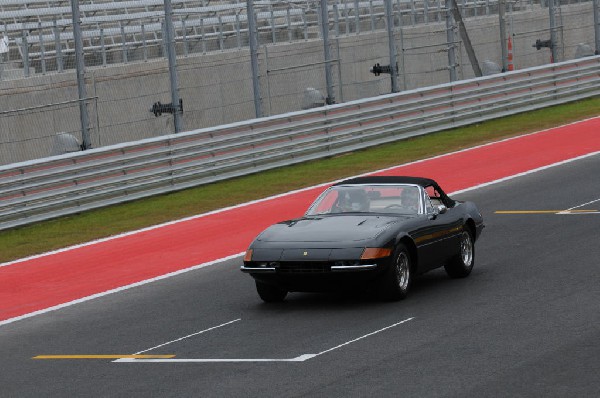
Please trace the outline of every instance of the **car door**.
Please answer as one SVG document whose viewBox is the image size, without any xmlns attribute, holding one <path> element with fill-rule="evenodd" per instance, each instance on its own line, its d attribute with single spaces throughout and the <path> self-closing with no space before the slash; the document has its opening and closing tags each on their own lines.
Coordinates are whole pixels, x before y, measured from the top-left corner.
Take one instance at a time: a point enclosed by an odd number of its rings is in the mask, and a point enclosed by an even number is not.
<svg viewBox="0 0 600 398">
<path fill-rule="evenodd" d="M 460 219 L 456 216 L 457 212 L 453 209 L 445 209 L 440 210 L 437 205 L 433 204 L 428 194 L 424 194 L 425 212 L 424 224 L 419 232 L 419 236 L 416 240 L 419 253 L 420 263 L 420 271 L 424 272 L 443 265 L 446 261 L 456 253 L 458 248 L 459 236 L 462 226 Z"/>
</svg>

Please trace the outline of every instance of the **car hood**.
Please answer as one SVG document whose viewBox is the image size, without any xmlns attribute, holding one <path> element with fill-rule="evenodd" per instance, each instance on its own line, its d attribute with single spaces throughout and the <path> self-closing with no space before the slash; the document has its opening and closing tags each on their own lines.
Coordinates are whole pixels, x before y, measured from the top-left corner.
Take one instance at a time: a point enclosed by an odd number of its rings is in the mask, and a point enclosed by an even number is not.
<svg viewBox="0 0 600 398">
<path fill-rule="evenodd" d="M 357 214 L 355 215 L 346 215 L 306 217 L 273 225 L 260 234 L 256 241 L 265 242 L 346 242 L 350 241 L 355 242 L 373 240 L 393 225 L 398 223 L 408 217 L 373 215 Z"/>
</svg>

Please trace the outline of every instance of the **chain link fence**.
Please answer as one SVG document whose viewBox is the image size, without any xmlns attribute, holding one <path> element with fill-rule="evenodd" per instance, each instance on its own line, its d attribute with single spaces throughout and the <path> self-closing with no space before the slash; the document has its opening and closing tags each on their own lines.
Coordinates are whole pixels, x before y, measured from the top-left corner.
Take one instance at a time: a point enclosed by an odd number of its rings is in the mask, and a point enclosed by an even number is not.
<svg viewBox="0 0 600 398">
<path fill-rule="evenodd" d="M 81 149 L 83 132 L 79 103 L 85 103 L 87 130 L 92 148 L 174 133 L 173 113 L 181 110 L 172 100 L 167 49 L 172 44 L 177 56 L 178 94 L 182 101 L 182 128 L 190 130 L 326 105 L 328 99 L 337 103 L 476 77 L 469 50 L 446 0 L 391 0 L 393 26 L 387 26 L 384 0 L 328 0 L 325 21 L 318 1 L 254 1 L 253 8 L 256 31 L 251 33 L 246 1 L 172 0 L 174 43 L 165 43 L 164 0 L 119 1 L 5 0 L 0 3 L 0 164 L 8 164 Z M 598 0 L 569 0 L 458 0 L 458 7 L 479 65 L 486 75 L 593 55 L 599 45 Z M 72 12 L 71 3 L 79 3 L 83 57 L 85 98 L 79 98 Z M 389 72 L 373 73 L 375 65 L 396 67 L 398 88 L 394 89 Z M 388 29 L 394 39 L 395 65 L 389 60 Z M 323 44 L 323 26 L 327 26 L 328 42 Z M 254 51 L 249 44 L 255 36 L 257 45 Z M 252 66 L 253 56 L 257 61 L 256 71 Z"/>
</svg>

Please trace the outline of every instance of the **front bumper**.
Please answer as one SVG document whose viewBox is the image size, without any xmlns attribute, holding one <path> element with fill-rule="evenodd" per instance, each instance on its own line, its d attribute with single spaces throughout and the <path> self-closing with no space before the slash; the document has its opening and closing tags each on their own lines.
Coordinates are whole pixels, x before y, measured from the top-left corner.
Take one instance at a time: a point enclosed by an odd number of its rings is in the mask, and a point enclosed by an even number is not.
<svg viewBox="0 0 600 398">
<path fill-rule="evenodd" d="M 330 272 L 352 272 L 371 271 L 375 269 L 380 266 L 377 264 L 358 264 L 356 265 L 333 265 L 329 266 Z M 255 273 L 259 274 L 270 273 L 277 273 L 280 267 L 270 266 L 248 266 L 244 265 L 240 267 L 241 271 L 245 273 Z"/>
<path fill-rule="evenodd" d="M 354 261 L 318 262 L 278 262 L 270 264 L 252 262 L 246 263 L 239 269 L 243 272 L 249 274 L 256 280 L 266 284 L 276 286 L 286 291 L 309 292 L 317 292 L 347 290 L 367 285 L 375 280 L 387 269 L 388 261 L 383 259 L 382 260 L 363 262 Z"/>
</svg>

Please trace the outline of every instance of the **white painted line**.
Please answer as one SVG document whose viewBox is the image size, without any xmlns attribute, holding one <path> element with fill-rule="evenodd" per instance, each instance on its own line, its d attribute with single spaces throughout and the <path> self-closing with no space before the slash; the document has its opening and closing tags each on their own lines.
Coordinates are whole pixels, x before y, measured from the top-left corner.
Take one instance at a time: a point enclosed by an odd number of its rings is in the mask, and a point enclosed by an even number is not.
<svg viewBox="0 0 600 398">
<path fill-rule="evenodd" d="M 411 317 L 404 320 L 383 328 L 373 332 L 367 334 L 360 337 L 341 344 L 332 348 L 323 351 L 317 354 L 314 356 L 318 356 L 332 351 L 360 340 L 378 333 L 405 323 L 410 321 L 414 319 L 414 317 Z"/>
<path fill-rule="evenodd" d="M 600 199 L 596 199 L 586 203 L 570 208 L 562 212 L 556 213 L 562 215 L 584 214 L 600 214 L 600 212 L 596 211 L 584 212 L 573 212 L 571 211 L 600 201 Z"/>
<path fill-rule="evenodd" d="M 232 206 L 197 215 L 184 218 L 116 235 L 60 249 L 3 263 L 0 263 L 0 267 L 6 266 L 76 249 L 120 238 L 155 229 L 220 213 L 279 198 L 320 187 L 324 187 L 343 180 L 386 171 L 403 166 L 408 166 L 425 162 L 436 159 L 450 156 L 497 144 L 511 141 L 538 134 L 544 133 L 548 131 L 582 123 L 599 118 L 595 117 L 531 133 L 513 137 L 476 146 L 411 162 L 353 176 L 346 177 L 342 179 L 296 190 L 264 198 Z M 469 190 L 475 189 L 479 186 L 466 189 Z M 464 192 L 465 190 L 456 192 Z"/>
<path fill-rule="evenodd" d="M 593 203 L 600 202 L 600 199 L 597 199 L 590 201 L 580 205 L 567 209 L 568 210 L 572 210 L 589 205 Z"/>
<path fill-rule="evenodd" d="M 207 267 L 219 263 L 243 256 L 245 252 L 237 254 L 201 264 L 173 272 L 153 278 L 145 280 L 110 290 L 85 297 L 58 305 L 12 318 L 0 321 L 0 326 L 12 323 L 24 319 L 43 314 L 64 308 L 77 304 L 99 298 L 111 294 L 119 292 L 171 277 L 195 270 Z"/>
<path fill-rule="evenodd" d="M 560 212 L 555 214 L 560 215 L 585 215 L 596 214 L 600 214 L 600 211 L 579 212 L 564 211 Z"/>
<path fill-rule="evenodd" d="M 225 363 L 248 362 L 303 362 L 321 355 L 335 350 L 376 334 L 413 320 L 414 316 L 406 319 L 357 338 L 338 345 L 329 349 L 320 352 L 316 354 L 304 354 L 294 358 L 284 359 L 269 359 L 265 358 L 243 359 L 227 359 L 211 358 L 207 359 L 201 358 L 196 359 L 192 358 L 150 359 L 144 359 L 126 358 L 118 359 L 112 362 L 125 363 L 123 362 L 134 363 Z"/>
<path fill-rule="evenodd" d="M 167 345 L 187 339 L 204 333 L 210 331 L 217 329 L 221 327 L 226 326 L 241 320 L 241 318 L 236 319 L 204 330 L 190 334 L 186 336 L 167 342 L 139 352 L 135 353 L 134 355 L 142 354 L 155 349 L 163 347 Z"/>
</svg>

